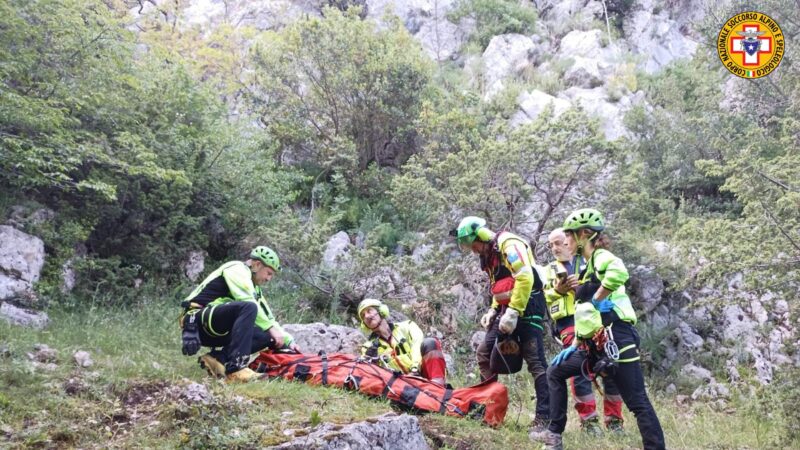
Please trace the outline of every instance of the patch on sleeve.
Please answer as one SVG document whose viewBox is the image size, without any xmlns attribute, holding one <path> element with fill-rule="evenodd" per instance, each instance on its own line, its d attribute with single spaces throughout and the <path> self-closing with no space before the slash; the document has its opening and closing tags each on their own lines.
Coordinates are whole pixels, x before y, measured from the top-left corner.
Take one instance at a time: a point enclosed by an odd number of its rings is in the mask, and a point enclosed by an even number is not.
<svg viewBox="0 0 800 450">
<path fill-rule="evenodd" d="M 507 255 L 507 260 L 509 264 L 513 264 L 515 262 L 519 260 L 519 258 L 516 252 L 514 252 Z"/>
</svg>

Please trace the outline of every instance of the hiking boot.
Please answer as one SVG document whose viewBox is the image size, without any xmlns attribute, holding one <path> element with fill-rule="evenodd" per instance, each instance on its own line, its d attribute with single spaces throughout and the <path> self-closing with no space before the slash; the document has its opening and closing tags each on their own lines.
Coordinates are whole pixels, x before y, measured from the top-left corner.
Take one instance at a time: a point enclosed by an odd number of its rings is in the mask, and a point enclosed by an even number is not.
<svg viewBox="0 0 800 450">
<path fill-rule="evenodd" d="M 259 374 L 250 369 L 246 367 L 239 370 L 226 375 L 225 383 L 232 383 L 245 383 L 256 380 L 259 376 Z"/>
<path fill-rule="evenodd" d="M 543 432 L 529 432 L 529 439 L 535 442 L 539 442 L 545 444 L 545 450 L 563 450 L 562 439 L 561 434 L 553 432 L 546 428 Z"/>
<path fill-rule="evenodd" d="M 209 353 L 199 357 L 198 361 L 201 367 L 206 370 L 209 376 L 216 378 L 221 378 L 225 377 L 225 368 L 223 364 L 217 359 Z"/>
<path fill-rule="evenodd" d="M 529 433 L 540 433 L 546 430 L 550 424 L 550 420 L 542 418 L 537 416 L 533 420 L 529 426 Z"/>
<path fill-rule="evenodd" d="M 608 431 L 614 434 L 624 434 L 623 420 L 620 418 L 612 417 L 606 419 L 606 427 Z"/>
<path fill-rule="evenodd" d="M 590 436 L 594 437 L 598 437 L 603 435 L 603 431 L 601 426 L 597 417 L 592 417 L 581 422 L 581 428 L 583 432 Z"/>
</svg>

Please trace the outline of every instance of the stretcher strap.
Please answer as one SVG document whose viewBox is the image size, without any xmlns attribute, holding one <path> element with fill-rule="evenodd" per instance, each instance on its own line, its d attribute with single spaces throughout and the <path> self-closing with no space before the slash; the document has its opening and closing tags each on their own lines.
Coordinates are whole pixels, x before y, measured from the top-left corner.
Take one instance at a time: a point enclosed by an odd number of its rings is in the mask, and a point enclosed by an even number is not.
<svg viewBox="0 0 800 450">
<path fill-rule="evenodd" d="M 389 380 L 386 384 L 381 395 L 385 398 L 390 391 L 391 391 L 391 387 L 394 383 L 399 377 L 400 373 L 399 371 L 393 371 L 392 374 L 391 378 Z"/>
<path fill-rule="evenodd" d="M 454 390 L 450 388 L 446 388 L 443 397 L 441 401 L 441 405 L 439 410 L 439 414 L 440 413 L 444 414 L 446 412 L 447 408 L 447 403 L 452 396 Z"/>
</svg>

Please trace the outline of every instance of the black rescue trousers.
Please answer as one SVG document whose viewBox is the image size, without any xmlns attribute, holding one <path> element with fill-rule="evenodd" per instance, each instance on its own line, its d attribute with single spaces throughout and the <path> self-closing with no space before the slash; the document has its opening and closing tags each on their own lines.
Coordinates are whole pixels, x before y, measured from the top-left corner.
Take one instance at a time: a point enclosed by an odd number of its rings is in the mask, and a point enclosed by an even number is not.
<svg viewBox="0 0 800 450">
<path fill-rule="evenodd" d="M 259 328 L 254 325 L 258 307 L 256 303 L 245 301 L 234 301 L 217 305 L 210 305 L 197 312 L 200 317 L 200 340 L 203 346 L 212 347 L 222 347 L 222 351 L 211 351 L 212 356 L 225 365 L 226 373 L 235 372 L 247 366 L 251 354 L 256 353 L 266 348 L 271 348 L 276 345 L 270 333 Z"/>
<path fill-rule="evenodd" d="M 547 362 L 544 350 L 543 338 L 542 317 L 544 313 L 544 297 L 541 291 L 533 291 L 524 315 L 518 319 L 517 325 L 513 333 L 519 337 L 522 356 L 533 379 L 536 397 L 536 404 L 535 413 L 537 418 L 546 419 L 550 418 L 550 395 L 548 391 L 547 370 Z M 498 313 L 491 324 L 483 342 L 476 351 L 476 355 L 482 379 L 486 379 L 494 375 L 490 368 L 490 356 L 499 332 L 498 326 L 502 313 Z"/>
<path fill-rule="evenodd" d="M 666 448 L 663 432 L 658 418 L 645 390 L 644 379 L 640 360 L 628 362 L 620 362 L 614 375 L 604 378 L 605 383 L 613 382 L 618 389 L 626 406 L 635 415 L 645 450 L 661 450 Z M 587 373 L 590 359 L 586 351 L 580 350 L 575 352 L 566 360 L 557 365 L 550 366 L 547 372 L 550 394 L 550 431 L 561 434 L 566 427 L 568 403 L 567 398 L 567 380 L 574 376 L 582 376 L 582 371 Z M 614 340 L 620 349 L 635 343 L 635 347 L 619 355 L 621 360 L 637 356 L 640 342 L 638 334 L 633 326 L 620 320 L 615 320 L 612 329 Z"/>
</svg>

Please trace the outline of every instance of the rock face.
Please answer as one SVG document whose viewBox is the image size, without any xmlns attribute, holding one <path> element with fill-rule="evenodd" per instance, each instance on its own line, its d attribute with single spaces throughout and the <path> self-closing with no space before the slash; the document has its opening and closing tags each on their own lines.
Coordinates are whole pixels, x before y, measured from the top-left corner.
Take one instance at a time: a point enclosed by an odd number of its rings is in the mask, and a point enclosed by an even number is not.
<svg viewBox="0 0 800 450">
<path fill-rule="evenodd" d="M 275 29 L 286 25 L 306 15 L 320 16 L 322 7 L 326 2 L 315 0 L 229 0 L 225 1 L 213 0 L 190 0 L 183 3 L 183 7 L 177 18 L 177 24 L 181 29 L 191 28 L 196 26 L 208 30 L 223 23 L 234 24 L 238 26 L 251 26 L 259 30 Z M 145 14 L 149 14 L 160 8 L 162 4 L 169 2 L 169 0 L 156 0 L 152 2 L 141 2 L 142 7 L 137 6 L 130 9 L 130 13 L 135 19 Z M 174 14 L 168 13 L 168 20 L 175 20 Z M 168 5 L 162 10 L 169 11 Z"/>
<path fill-rule="evenodd" d="M 625 113 L 630 109 L 632 105 L 640 101 L 643 95 L 639 94 L 622 98 L 616 102 L 611 101 L 607 92 L 604 88 L 598 87 L 591 89 L 572 87 L 559 94 L 560 98 L 568 99 L 572 105 L 579 106 L 591 116 L 598 118 L 601 124 L 601 128 L 607 140 L 614 140 L 627 135 L 627 130 L 623 122 Z"/>
<path fill-rule="evenodd" d="M 319 426 L 316 430 L 305 436 L 272 448 L 286 450 L 330 449 L 371 450 L 375 449 L 394 450 L 422 450 L 430 448 L 425 440 L 417 418 L 406 414 L 399 415 L 389 413 L 364 421 L 343 426 L 325 423 Z"/>
<path fill-rule="evenodd" d="M 351 247 L 350 239 L 347 233 L 343 231 L 340 231 L 332 236 L 327 243 L 323 255 L 322 264 L 329 268 L 335 268 L 337 267 L 346 260 Z"/>
<path fill-rule="evenodd" d="M 662 295 L 664 291 L 664 282 L 652 267 L 638 266 L 630 268 L 630 287 L 629 294 L 634 302 L 634 306 L 642 311 L 646 314 L 649 314 L 659 306 L 662 300 Z"/>
<path fill-rule="evenodd" d="M 361 332 L 356 329 L 337 325 L 327 325 L 318 322 L 307 324 L 287 324 L 282 327 L 293 336 L 304 353 L 316 353 L 323 350 L 327 353 L 342 353 L 357 354 L 361 344 L 365 339 Z"/>
<path fill-rule="evenodd" d="M 12 298 L 30 292 L 33 283 L 39 280 L 41 270 L 44 263 L 44 244 L 42 240 L 34 236 L 29 235 L 10 226 L 0 224 L 0 301 Z"/>
<path fill-rule="evenodd" d="M 480 345 L 485 340 L 486 332 L 484 331 L 477 331 L 473 333 L 473 334 L 470 340 L 470 347 L 474 353 Z"/>
<path fill-rule="evenodd" d="M 536 45 L 531 37 L 519 34 L 506 34 L 493 37 L 484 52 L 482 58 L 484 66 L 483 71 L 485 89 L 484 90 L 484 100 L 488 100 L 501 91 L 505 87 L 504 80 L 511 78 L 524 68 L 534 63 L 535 56 L 543 51 Z"/>
<path fill-rule="evenodd" d="M 205 269 L 204 262 L 207 255 L 205 251 L 191 251 L 188 255 L 184 267 L 184 273 L 188 279 L 194 282 Z"/>
<path fill-rule="evenodd" d="M 520 107 L 520 111 L 513 116 L 510 122 L 512 126 L 516 126 L 533 121 L 547 109 L 552 104 L 552 116 L 557 117 L 571 107 L 570 103 L 566 100 L 554 97 L 544 92 L 537 90 L 521 93 L 517 100 L 517 102 Z"/>
<path fill-rule="evenodd" d="M 690 28 L 687 24 L 678 22 L 670 18 L 669 12 L 663 9 L 656 13 L 651 5 L 642 5 L 642 9 L 634 12 L 627 17 L 624 24 L 624 32 L 632 50 L 646 58 L 640 67 L 649 73 L 654 73 L 674 60 L 691 58 L 696 50 L 698 44 L 688 36 Z"/>
<path fill-rule="evenodd" d="M 34 311 L 14 306 L 9 303 L 2 303 L 0 306 L 0 318 L 14 325 L 30 327 L 37 329 L 44 329 L 49 323 L 49 317 L 45 312 Z"/>
<path fill-rule="evenodd" d="M 469 22 L 458 24 L 448 21 L 447 14 L 452 11 L 456 4 L 455 0 L 366 0 L 367 17 L 373 19 L 379 23 L 383 23 L 387 15 L 397 16 L 408 31 L 418 40 L 429 57 L 434 60 L 441 61 L 452 59 L 457 56 L 458 52 L 468 37 L 468 31 L 471 26 Z"/>
</svg>

